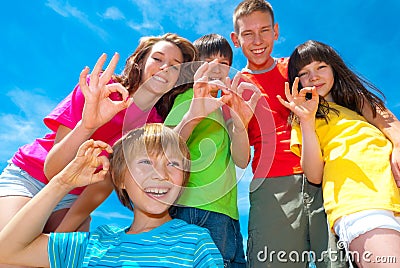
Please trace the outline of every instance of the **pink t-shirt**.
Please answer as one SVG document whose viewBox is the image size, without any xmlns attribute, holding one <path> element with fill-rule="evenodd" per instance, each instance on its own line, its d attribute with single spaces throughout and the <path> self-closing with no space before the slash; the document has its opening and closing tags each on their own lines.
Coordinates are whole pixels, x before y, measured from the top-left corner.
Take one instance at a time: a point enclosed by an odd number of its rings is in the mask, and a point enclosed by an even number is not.
<svg viewBox="0 0 400 268">
<path fill-rule="evenodd" d="M 56 136 L 56 132 L 59 126 L 64 125 L 72 130 L 81 119 L 85 99 L 81 91 L 79 86 L 76 86 L 72 92 L 61 102 L 57 106 L 51 113 L 44 118 L 44 123 L 52 132 L 45 135 L 45 137 L 36 139 L 33 143 L 25 145 L 19 148 L 12 158 L 12 162 L 17 166 L 24 170 L 34 178 L 46 184 L 48 181 L 43 170 L 46 157 L 53 145 Z M 133 103 L 130 107 L 121 111 L 117 114 L 108 122 L 96 130 L 96 132 L 90 137 L 95 140 L 101 140 L 112 146 L 123 134 L 130 130 L 141 126 L 148 122 L 157 123 L 162 122 L 162 118 L 158 114 L 154 108 L 144 112 Z M 121 100 L 120 93 L 112 93 L 109 97 L 113 100 Z M 70 192 L 73 194 L 80 194 L 84 188 L 77 188 Z"/>
</svg>

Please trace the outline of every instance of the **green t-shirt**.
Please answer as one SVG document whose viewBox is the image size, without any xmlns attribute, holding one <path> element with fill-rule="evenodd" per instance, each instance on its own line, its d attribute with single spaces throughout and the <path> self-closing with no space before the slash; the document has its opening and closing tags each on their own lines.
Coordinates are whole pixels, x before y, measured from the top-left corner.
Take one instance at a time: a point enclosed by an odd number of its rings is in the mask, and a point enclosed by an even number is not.
<svg viewBox="0 0 400 268">
<path fill-rule="evenodd" d="M 187 142 L 190 151 L 192 163 L 191 172 L 187 186 L 177 203 L 183 205 L 220 213 L 227 215 L 234 219 L 238 220 L 239 216 L 237 205 L 236 169 L 231 157 L 230 146 L 230 140 L 224 119 L 221 110 L 218 109 L 200 122 L 194 129 Z M 177 96 L 172 109 L 165 120 L 164 124 L 168 126 L 175 126 L 179 124 L 185 114 L 189 109 L 193 95 L 193 89 L 190 89 L 185 92 Z"/>
</svg>

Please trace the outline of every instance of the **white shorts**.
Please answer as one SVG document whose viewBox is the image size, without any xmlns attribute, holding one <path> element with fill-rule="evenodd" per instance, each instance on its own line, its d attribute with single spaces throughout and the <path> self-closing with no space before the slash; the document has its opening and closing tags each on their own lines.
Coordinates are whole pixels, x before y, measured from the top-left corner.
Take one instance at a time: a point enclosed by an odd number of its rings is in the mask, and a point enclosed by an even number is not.
<svg viewBox="0 0 400 268">
<path fill-rule="evenodd" d="M 45 184 L 37 180 L 28 174 L 28 173 L 12 163 L 9 163 L 3 171 L 0 176 L 0 197 L 15 196 L 22 196 L 31 198 L 36 195 L 39 191 L 45 187 Z M 57 205 L 54 210 L 55 211 L 66 208 L 70 208 L 75 200 L 76 200 L 79 195 L 67 194 Z"/>
<path fill-rule="evenodd" d="M 341 217 L 340 219 L 336 221 L 334 225 L 334 229 L 335 233 L 339 236 L 339 241 L 341 241 L 348 245 L 356 238 L 361 235 L 367 232 L 377 228 L 392 229 L 400 232 L 400 224 L 395 217 L 393 211 L 385 210 L 365 210 Z"/>
</svg>

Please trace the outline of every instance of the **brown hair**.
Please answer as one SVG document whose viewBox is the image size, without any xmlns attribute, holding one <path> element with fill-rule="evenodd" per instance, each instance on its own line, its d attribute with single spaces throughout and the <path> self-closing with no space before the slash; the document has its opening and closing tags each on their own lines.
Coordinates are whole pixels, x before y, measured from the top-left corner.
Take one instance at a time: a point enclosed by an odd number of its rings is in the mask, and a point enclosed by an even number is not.
<svg viewBox="0 0 400 268">
<path fill-rule="evenodd" d="M 174 33 L 167 33 L 161 36 L 156 36 L 142 37 L 139 42 L 139 44 L 135 51 L 127 58 L 124 69 L 121 75 L 114 76 L 115 80 L 123 85 L 128 91 L 131 94 L 135 93 L 141 84 L 144 67 L 150 51 L 155 44 L 161 41 L 167 41 L 177 46 L 181 50 L 183 57 L 183 63 L 197 60 L 197 50 L 190 41 Z M 194 76 L 189 80 L 183 77 L 187 70 L 187 68 L 181 68 L 180 76 L 176 84 L 176 87 L 165 94 L 163 96 L 155 105 L 157 111 L 163 119 L 165 119 L 173 104 L 175 97 L 186 90 L 193 85 L 185 82 L 186 81 L 192 81 Z M 175 92 L 176 90 L 178 93 L 171 94 L 171 92 Z"/>
<path fill-rule="evenodd" d="M 232 65 L 233 56 L 233 52 L 231 47 L 227 39 L 222 36 L 218 34 L 208 34 L 199 38 L 193 42 L 193 45 L 197 48 L 199 55 L 200 59 L 202 57 L 208 57 L 220 54 L 221 55 L 229 60 L 229 65 Z"/>
<path fill-rule="evenodd" d="M 175 155 L 182 156 L 183 162 L 183 167 L 182 167 L 184 180 L 182 186 L 186 185 L 188 181 L 190 173 L 190 155 L 189 150 L 186 144 L 178 134 L 173 130 L 159 123 L 153 123 L 151 124 L 147 124 L 140 128 L 135 129 L 126 134 L 118 141 L 113 145 L 113 153 L 109 155 L 110 163 L 110 168 L 111 178 L 114 188 L 119 199 L 122 204 L 129 209 L 133 210 L 132 204 L 126 189 L 124 189 L 125 181 L 125 174 L 130 171 L 126 163 L 133 163 L 130 159 L 133 156 L 138 152 L 145 150 L 147 152 L 152 155 L 159 155 L 164 153 L 167 148 L 170 148 Z"/>
<path fill-rule="evenodd" d="M 271 15 L 272 21 L 273 26 L 274 24 L 274 14 L 272 6 L 270 3 L 264 0 L 245 0 L 238 4 L 238 5 L 234 11 L 233 18 L 234 30 L 236 34 L 239 34 L 238 24 L 237 23 L 240 18 L 244 16 L 247 16 L 251 14 L 256 11 L 260 11 L 263 12 L 268 13 Z"/>
</svg>

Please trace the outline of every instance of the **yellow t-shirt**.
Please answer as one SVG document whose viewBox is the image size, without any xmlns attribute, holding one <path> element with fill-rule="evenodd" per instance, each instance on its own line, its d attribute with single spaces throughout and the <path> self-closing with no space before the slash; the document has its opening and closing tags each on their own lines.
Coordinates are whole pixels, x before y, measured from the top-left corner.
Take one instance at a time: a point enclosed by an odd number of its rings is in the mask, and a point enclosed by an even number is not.
<svg viewBox="0 0 400 268">
<path fill-rule="evenodd" d="M 390 160 L 392 149 L 392 144 L 379 129 L 367 122 L 365 118 L 346 108 L 330 102 L 329 106 L 338 110 L 340 115 L 330 111 L 328 124 L 324 119 L 316 119 L 316 131 L 320 144 L 325 165 L 322 185 L 323 189 L 324 207 L 327 214 L 330 227 L 333 228 L 335 221 L 345 215 L 369 209 L 382 209 L 400 212 L 400 199 L 399 190 L 395 183 L 391 169 Z M 292 127 L 291 142 L 291 149 L 296 155 L 301 155 L 301 131 L 298 124 Z"/>
</svg>

